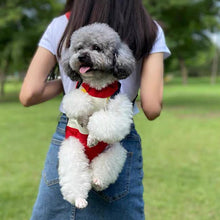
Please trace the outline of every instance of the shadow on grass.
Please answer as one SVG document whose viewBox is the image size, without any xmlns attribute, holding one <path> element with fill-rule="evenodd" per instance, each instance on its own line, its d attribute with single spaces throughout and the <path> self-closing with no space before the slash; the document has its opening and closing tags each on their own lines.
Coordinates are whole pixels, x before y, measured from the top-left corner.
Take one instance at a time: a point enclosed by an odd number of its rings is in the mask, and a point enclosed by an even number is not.
<svg viewBox="0 0 220 220">
<path fill-rule="evenodd" d="M 169 108 L 176 107 L 182 107 L 194 109 L 209 110 L 219 110 L 220 112 L 220 97 L 211 95 L 193 95 L 189 96 L 180 95 L 182 96 L 178 96 L 166 97 L 164 99 L 164 106 Z"/>
<path fill-rule="evenodd" d="M 1 97 L 0 98 L 0 103 L 1 105 L 5 103 L 13 103 L 11 102 L 15 103 L 17 102 L 18 104 L 19 102 L 19 94 L 16 92 L 12 92 L 14 93 L 8 93 Z"/>
</svg>

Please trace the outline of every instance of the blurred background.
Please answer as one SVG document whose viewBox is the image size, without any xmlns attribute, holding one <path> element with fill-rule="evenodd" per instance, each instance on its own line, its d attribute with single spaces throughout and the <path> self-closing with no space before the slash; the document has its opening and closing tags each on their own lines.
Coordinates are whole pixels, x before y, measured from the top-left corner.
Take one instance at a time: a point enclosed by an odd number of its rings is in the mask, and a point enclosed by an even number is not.
<svg viewBox="0 0 220 220">
<path fill-rule="evenodd" d="M 144 165 L 145 209 L 147 219 L 156 220 L 179 220 L 186 219 L 211 220 L 220 219 L 220 140 L 219 136 L 220 126 L 220 0 L 143 0 L 144 4 L 151 15 L 162 27 L 165 33 L 167 44 L 173 55 L 165 61 L 164 90 L 164 104 L 163 111 L 160 117 L 154 121 L 147 121 L 142 112 L 135 116 L 135 123 L 142 139 Z M 0 219 L 6 220 L 15 219 L 29 219 L 36 196 L 43 166 L 49 143 L 57 122 L 59 104 L 61 96 L 46 103 L 28 108 L 22 107 L 18 99 L 18 94 L 29 63 L 36 49 L 39 39 L 52 18 L 59 15 L 64 5 L 64 0 L 34 0 L 30 1 L 16 0 L 5 0 L 0 2 Z"/>
</svg>

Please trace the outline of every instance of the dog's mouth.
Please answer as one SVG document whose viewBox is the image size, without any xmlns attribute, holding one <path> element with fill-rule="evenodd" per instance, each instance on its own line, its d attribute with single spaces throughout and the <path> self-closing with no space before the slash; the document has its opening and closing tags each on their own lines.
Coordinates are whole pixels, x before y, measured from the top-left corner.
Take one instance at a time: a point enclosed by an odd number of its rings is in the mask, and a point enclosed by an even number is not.
<svg viewBox="0 0 220 220">
<path fill-rule="evenodd" d="M 94 70 L 92 65 L 84 64 L 82 64 L 79 69 L 79 72 L 82 74 L 84 74 Z"/>
<path fill-rule="evenodd" d="M 84 74 L 92 70 L 92 67 L 88 66 L 80 66 L 79 72 L 82 74 Z"/>
</svg>

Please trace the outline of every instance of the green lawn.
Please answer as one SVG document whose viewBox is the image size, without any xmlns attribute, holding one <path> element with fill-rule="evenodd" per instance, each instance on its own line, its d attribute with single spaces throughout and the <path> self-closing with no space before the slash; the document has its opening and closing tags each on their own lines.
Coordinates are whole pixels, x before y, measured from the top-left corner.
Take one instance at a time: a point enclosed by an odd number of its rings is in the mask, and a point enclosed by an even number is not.
<svg viewBox="0 0 220 220">
<path fill-rule="evenodd" d="M 220 170 L 220 141 L 219 137 L 220 123 L 220 86 L 201 85 L 177 86 L 165 86 L 164 107 L 163 112 L 159 118 L 153 122 L 144 121 L 141 114 L 136 116 L 136 124 L 143 140 L 143 148 L 145 177 L 144 181 L 145 189 L 145 199 L 146 203 L 147 219 L 158 220 L 183 220 L 194 219 L 198 220 L 219 219 L 220 213 L 220 180 L 219 176 Z"/>
<path fill-rule="evenodd" d="M 145 177 L 144 178 L 145 193 L 144 194 L 146 215 L 148 220 L 216 220 L 220 217 L 220 140 L 219 136 L 220 124 L 220 85 L 212 86 L 206 83 L 200 83 L 191 83 L 187 86 L 171 83 L 165 86 L 164 101 L 164 108 L 160 117 L 156 120 L 151 122 L 145 119 L 142 112 L 135 116 L 135 124 L 142 138 Z M 11 92 L 6 98 L 0 100 L 0 179 L 0 220 L 28 220 L 36 197 L 38 185 L 48 145 L 56 125 L 60 97 L 43 104 L 29 108 L 25 108 L 20 105 L 12 88 L 8 85 L 7 90 Z"/>
</svg>

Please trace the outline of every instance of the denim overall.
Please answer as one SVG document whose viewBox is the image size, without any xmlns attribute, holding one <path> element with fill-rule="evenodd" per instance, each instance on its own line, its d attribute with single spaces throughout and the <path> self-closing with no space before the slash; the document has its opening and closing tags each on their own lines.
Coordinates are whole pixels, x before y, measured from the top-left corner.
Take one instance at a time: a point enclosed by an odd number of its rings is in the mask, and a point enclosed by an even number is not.
<svg viewBox="0 0 220 220">
<path fill-rule="evenodd" d="M 121 143 L 127 151 L 127 158 L 123 169 L 115 183 L 110 185 L 106 190 L 98 192 L 92 189 L 89 194 L 87 201 L 88 201 L 88 206 L 83 209 L 78 209 L 63 199 L 60 189 L 58 177 L 58 154 L 61 143 L 65 137 L 65 130 L 67 123 L 67 117 L 63 114 L 60 118 L 58 125 L 52 139 L 47 156 L 44 169 L 42 172 L 42 176 L 37 199 L 33 209 L 31 220 L 145 220 L 144 213 L 143 188 L 142 180 L 143 178 L 143 170 L 141 146 L 141 140 L 135 129 L 134 124 L 132 124 L 130 133 Z"/>
</svg>

